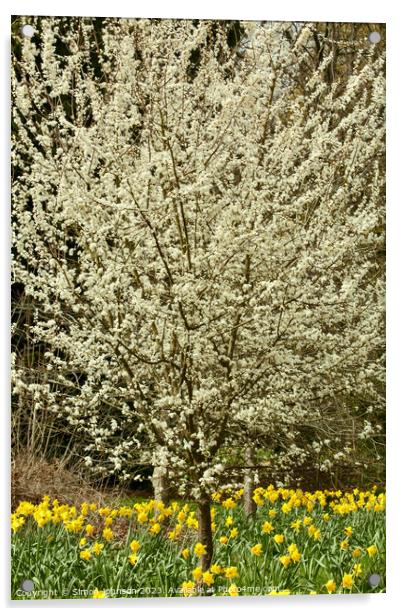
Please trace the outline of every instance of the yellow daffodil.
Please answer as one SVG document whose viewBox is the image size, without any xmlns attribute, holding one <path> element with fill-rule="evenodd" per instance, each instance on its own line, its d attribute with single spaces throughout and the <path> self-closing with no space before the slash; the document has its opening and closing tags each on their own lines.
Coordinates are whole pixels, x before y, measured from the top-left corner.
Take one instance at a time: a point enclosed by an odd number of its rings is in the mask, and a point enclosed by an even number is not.
<svg viewBox="0 0 402 616">
<path fill-rule="evenodd" d="M 207 571 L 205 572 L 204 572 L 202 577 L 203 581 L 207 586 L 211 586 L 214 582 L 214 577 L 211 572 Z"/>
<path fill-rule="evenodd" d="M 134 539 L 135 540 L 132 540 L 130 544 L 130 548 L 132 552 L 137 552 L 140 548 L 141 545 L 139 541 Z"/>
<path fill-rule="evenodd" d="M 262 533 L 267 534 L 271 533 L 272 532 L 274 528 L 272 524 L 268 521 L 265 521 L 262 526 Z"/>
<path fill-rule="evenodd" d="M 109 528 L 108 527 L 104 529 L 102 534 L 103 538 L 107 541 L 111 541 L 114 539 L 114 535 L 113 531 Z"/>
<path fill-rule="evenodd" d="M 186 581 L 182 583 L 181 588 L 182 595 L 187 597 L 192 596 L 195 592 L 195 583 L 192 581 Z"/>
<path fill-rule="evenodd" d="M 331 594 L 336 591 L 336 584 L 334 580 L 333 579 L 329 579 L 325 585 L 326 588 L 328 593 Z"/>
<path fill-rule="evenodd" d="M 13 533 L 16 533 L 25 523 L 25 518 L 22 516 L 17 516 L 16 514 L 12 514 L 11 517 L 11 526 Z"/>
<path fill-rule="evenodd" d="M 201 557 L 202 555 L 206 554 L 207 550 L 206 551 L 206 546 L 200 543 L 196 543 L 195 547 L 194 548 L 194 553 L 197 557 Z"/>
<path fill-rule="evenodd" d="M 259 494 L 255 494 L 252 498 L 254 502 L 255 502 L 257 506 L 262 506 L 264 503 L 264 501 Z"/>
<path fill-rule="evenodd" d="M 189 516 L 187 519 L 186 523 L 188 528 L 193 528 L 197 530 L 198 528 L 198 520 L 193 516 Z"/>
<path fill-rule="evenodd" d="M 216 575 L 220 574 L 222 572 L 222 568 L 221 566 L 217 564 L 213 564 L 210 568 L 211 572 Z"/>
<path fill-rule="evenodd" d="M 184 523 L 186 519 L 186 513 L 182 510 L 181 510 L 178 515 L 177 518 L 180 523 Z"/>
<path fill-rule="evenodd" d="M 233 509 L 236 507 L 236 503 L 235 502 L 232 498 L 229 498 L 222 502 L 223 507 L 227 509 Z"/>
<path fill-rule="evenodd" d="M 352 589 L 353 585 L 353 576 L 350 574 L 344 574 L 342 581 L 342 587 L 346 589 Z"/>
<path fill-rule="evenodd" d="M 21 501 L 18 506 L 14 513 L 17 516 L 27 516 L 32 515 L 35 511 L 35 505 L 27 501 Z M 54 506 L 58 505 L 57 501 L 54 501 L 55 505 Z"/>
<path fill-rule="evenodd" d="M 282 565 L 286 568 L 287 568 L 292 561 L 291 557 L 288 555 L 282 555 L 284 556 L 280 556 L 279 559 Z"/>
<path fill-rule="evenodd" d="M 201 579 L 203 574 L 201 567 L 195 567 L 197 568 L 193 569 L 192 574 L 194 580 L 197 581 Z"/>
<path fill-rule="evenodd" d="M 105 591 L 99 590 L 96 588 L 93 593 L 92 598 L 95 599 L 101 599 L 106 598 L 106 595 Z"/>
<path fill-rule="evenodd" d="M 137 517 L 138 522 L 142 524 L 147 522 L 148 520 L 148 514 L 144 512 L 140 512 Z"/>
<path fill-rule="evenodd" d="M 96 555 L 100 555 L 104 547 L 104 544 L 102 543 L 95 542 L 92 547 L 92 552 Z"/>
<path fill-rule="evenodd" d="M 370 557 L 374 557 L 377 553 L 377 547 L 374 545 L 372 545 L 367 548 L 367 552 Z"/>
<path fill-rule="evenodd" d="M 255 556 L 260 556 L 262 552 L 262 545 L 263 544 L 259 543 L 250 548 L 251 553 Z"/>
<path fill-rule="evenodd" d="M 273 590 L 269 593 L 267 594 L 275 596 L 286 595 L 290 595 L 290 590 L 286 589 L 282 589 L 284 590 L 276 591 L 278 590 Z"/>
<path fill-rule="evenodd" d="M 149 530 L 150 535 L 151 534 L 156 535 L 161 531 L 161 525 L 157 522 L 153 524 L 152 525 Z"/>
<path fill-rule="evenodd" d="M 232 579 L 233 578 L 238 577 L 238 570 L 236 566 L 231 566 L 226 568 L 225 569 L 225 575 L 228 579 Z"/>
<path fill-rule="evenodd" d="M 288 552 L 293 562 L 299 562 L 301 558 L 301 555 L 298 549 L 296 544 L 291 544 L 288 548 Z"/>
<path fill-rule="evenodd" d="M 79 517 L 71 520 L 67 520 L 64 523 L 64 525 L 69 532 L 77 533 L 81 531 L 82 529 L 84 520 L 82 516 Z M 40 521 L 45 523 L 50 520 L 51 515 L 49 511 L 50 516 L 45 516 L 47 517 L 43 520 Z M 44 524 L 40 523 L 37 519 L 38 525 L 38 526 L 42 526 Z M 35 514 L 34 518 L 37 515 Z"/>
</svg>

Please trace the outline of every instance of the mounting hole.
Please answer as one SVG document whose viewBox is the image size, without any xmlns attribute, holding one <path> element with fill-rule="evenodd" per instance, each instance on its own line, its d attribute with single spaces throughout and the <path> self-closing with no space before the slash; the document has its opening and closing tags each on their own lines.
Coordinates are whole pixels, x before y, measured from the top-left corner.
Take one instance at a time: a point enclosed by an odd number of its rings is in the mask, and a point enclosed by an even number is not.
<svg viewBox="0 0 402 616">
<path fill-rule="evenodd" d="M 35 32 L 33 26 L 29 24 L 26 24 L 21 27 L 21 32 L 24 37 L 31 38 L 34 34 Z"/>
<path fill-rule="evenodd" d="M 33 591 L 34 585 L 33 581 L 28 579 L 24 579 L 21 584 L 21 588 L 24 592 L 29 593 Z"/>
<path fill-rule="evenodd" d="M 378 586 L 381 580 L 381 578 L 379 574 L 378 573 L 374 573 L 369 576 L 368 581 L 369 585 L 374 588 L 374 587 Z"/>
<path fill-rule="evenodd" d="M 371 31 L 368 37 L 368 38 L 371 43 L 379 43 L 381 39 L 381 36 L 379 32 L 375 31 L 372 32 Z"/>
</svg>

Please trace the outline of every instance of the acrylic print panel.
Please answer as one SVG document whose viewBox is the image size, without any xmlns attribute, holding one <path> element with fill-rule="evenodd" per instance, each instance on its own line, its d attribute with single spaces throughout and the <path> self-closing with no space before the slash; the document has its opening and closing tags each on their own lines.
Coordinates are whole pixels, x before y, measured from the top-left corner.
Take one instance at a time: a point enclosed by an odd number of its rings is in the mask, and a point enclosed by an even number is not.
<svg viewBox="0 0 402 616">
<path fill-rule="evenodd" d="M 13 234 L 12 599 L 144 597 L 210 595 L 217 596 L 385 592 L 384 192 L 385 28 L 383 24 L 262 22 L 19 16 L 12 19 L 12 228 Z"/>
</svg>

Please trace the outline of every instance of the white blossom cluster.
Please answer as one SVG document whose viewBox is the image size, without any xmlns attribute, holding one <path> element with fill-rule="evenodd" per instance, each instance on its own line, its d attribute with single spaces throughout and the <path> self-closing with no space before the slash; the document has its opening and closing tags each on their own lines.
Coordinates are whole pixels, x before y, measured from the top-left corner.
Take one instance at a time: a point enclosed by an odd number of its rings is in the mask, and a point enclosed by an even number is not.
<svg viewBox="0 0 402 616">
<path fill-rule="evenodd" d="M 124 473 L 135 463 L 166 466 L 181 491 L 191 489 L 194 497 L 213 490 L 225 470 L 219 459 L 220 449 L 241 446 L 256 431 L 278 448 L 277 465 L 284 472 L 314 455 L 320 467 L 329 468 L 351 442 L 351 412 L 345 400 L 360 395 L 376 407 L 383 404 L 375 384 L 383 380 L 384 279 L 378 255 L 383 246 L 384 57 L 367 50 L 364 68 L 353 72 L 342 92 L 324 81 L 321 68 L 309 75 L 302 95 L 291 80 L 300 70 L 314 26 L 307 23 L 294 47 L 283 35 L 284 24 L 249 25 L 249 40 L 242 57 L 220 53 L 227 43 L 223 32 L 210 44 L 211 23 L 168 20 L 104 20 L 101 45 L 96 47 L 93 20 L 81 19 L 79 31 L 67 28 L 64 18 L 42 18 L 34 24 L 41 38 L 22 41 L 21 59 L 13 70 L 13 164 L 18 171 L 13 186 L 13 275 L 38 306 L 32 334 L 45 345 L 50 388 L 26 382 L 23 371 L 14 370 L 15 394 L 27 387 L 58 414 L 80 429 L 88 442 L 85 464 Z M 360 418 L 361 439 L 370 437 L 376 429 L 366 416 Z M 194 49 L 200 49 L 198 66 L 189 77 L 189 67 Z M 315 430 L 315 444 L 303 442 L 303 429 Z M 98 69 L 90 63 L 96 51 Z M 347 440 L 335 442 L 342 432 Z"/>
</svg>

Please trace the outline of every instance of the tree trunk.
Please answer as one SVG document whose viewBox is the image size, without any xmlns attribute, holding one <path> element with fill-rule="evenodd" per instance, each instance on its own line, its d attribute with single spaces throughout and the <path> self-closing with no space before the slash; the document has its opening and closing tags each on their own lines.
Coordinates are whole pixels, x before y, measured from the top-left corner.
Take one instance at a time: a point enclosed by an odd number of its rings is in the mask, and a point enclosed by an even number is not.
<svg viewBox="0 0 402 616">
<path fill-rule="evenodd" d="M 254 481 L 254 468 L 246 468 L 244 476 L 244 492 L 243 496 L 244 500 L 244 507 L 246 516 L 253 516 L 256 511 L 256 504 L 253 499 L 253 493 L 255 488 Z M 245 463 L 246 467 L 254 467 L 256 464 L 256 460 L 255 451 L 253 446 L 247 446 L 245 452 Z"/>
<path fill-rule="evenodd" d="M 154 499 L 159 502 L 167 504 L 168 500 L 168 477 L 167 468 L 160 466 L 155 466 L 153 472 L 152 481 L 154 492 Z"/>
<path fill-rule="evenodd" d="M 198 503 L 198 541 L 206 547 L 206 553 L 201 556 L 201 565 L 202 571 L 208 570 L 212 561 L 213 551 L 212 528 L 211 523 L 210 500 L 209 495 L 202 495 L 202 496 Z"/>
</svg>

